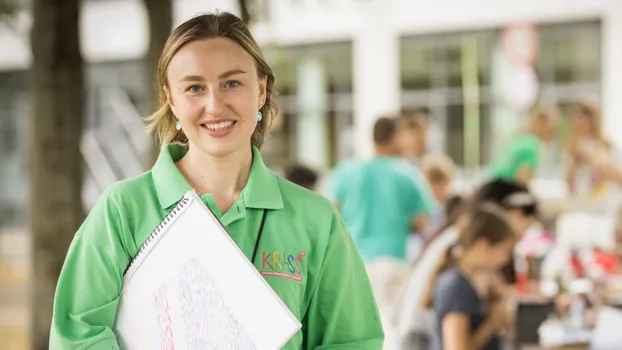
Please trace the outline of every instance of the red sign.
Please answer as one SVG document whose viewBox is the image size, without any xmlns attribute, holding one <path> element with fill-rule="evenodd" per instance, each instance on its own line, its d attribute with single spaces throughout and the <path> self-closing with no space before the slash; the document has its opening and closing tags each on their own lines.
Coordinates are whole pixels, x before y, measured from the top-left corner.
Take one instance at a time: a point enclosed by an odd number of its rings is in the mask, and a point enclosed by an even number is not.
<svg viewBox="0 0 622 350">
<path fill-rule="evenodd" d="M 533 65 L 539 53 L 539 37 L 537 27 L 531 23 L 527 22 L 521 22 L 508 25 L 503 30 L 501 38 L 502 42 L 502 47 L 505 54 L 514 65 Z"/>
</svg>

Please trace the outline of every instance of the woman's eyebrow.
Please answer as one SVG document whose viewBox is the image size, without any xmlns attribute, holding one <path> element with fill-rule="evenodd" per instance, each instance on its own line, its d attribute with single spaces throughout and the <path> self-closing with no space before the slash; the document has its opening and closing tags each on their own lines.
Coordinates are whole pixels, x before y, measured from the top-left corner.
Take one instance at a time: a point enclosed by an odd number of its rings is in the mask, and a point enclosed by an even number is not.
<svg viewBox="0 0 622 350">
<path fill-rule="evenodd" d="M 233 69 L 231 70 L 230 70 L 220 74 L 218 77 L 220 79 L 224 79 L 234 75 L 241 74 L 245 74 L 246 72 L 240 69 Z"/>
<path fill-rule="evenodd" d="M 185 76 L 178 82 L 201 82 L 206 80 L 202 77 L 197 75 L 187 75 L 189 76 Z"/>
<path fill-rule="evenodd" d="M 234 75 L 241 74 L 246 74 L 246 72 L 240 69 L 234 69 L 221 73 L 218 77 L 218 79 L 224 79 Z M 197 75 L 188 75 L 181 78 L 179 82 L 202 82 L 206 80 L 201 76 Z"/>
</svg>

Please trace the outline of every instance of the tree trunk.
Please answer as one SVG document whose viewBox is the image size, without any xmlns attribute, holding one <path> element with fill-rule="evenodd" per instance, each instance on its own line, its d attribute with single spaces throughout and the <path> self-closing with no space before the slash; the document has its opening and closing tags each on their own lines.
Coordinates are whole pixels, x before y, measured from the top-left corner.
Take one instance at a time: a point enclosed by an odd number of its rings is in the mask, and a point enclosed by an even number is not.
<svg viewBox="0 0 622 350">
<path fill-rule="evenodd" d="M 79 20 L 80 0 L 34 0 L 32 4 L 33 24 L 31 31 L 31 48 L 33 57 L 31 69 L 31 79 L 30 162 L 30 230 L 32 238 L 32 346 L 36 350 L 49 348 L 49 335 L 56 284 L 70 241 L 84 218 L 81 198 L 82 180 L 82 159 L 80 151 L 80 142 L 83 126 L 83 63 L 80 51 L 79 32 Z"/>
<path fill-rule="evenodd" d="M 157 64 L 162 50 L 171 32 L 173 24 L 173 5 L 172 0 L 143 0 L 147 9 L 150 32 L 150 40 L 149 47 L 145 61 L 145 66 L 149 87 L 149 96 L 151 103 L 150 113 L 154 112 L 158 107 Z M 146 168 L 150 168 L 155 162 L 159 154 L 159 148 L 158 143 L 154 140 L 146 162 Z"/>
</svg>

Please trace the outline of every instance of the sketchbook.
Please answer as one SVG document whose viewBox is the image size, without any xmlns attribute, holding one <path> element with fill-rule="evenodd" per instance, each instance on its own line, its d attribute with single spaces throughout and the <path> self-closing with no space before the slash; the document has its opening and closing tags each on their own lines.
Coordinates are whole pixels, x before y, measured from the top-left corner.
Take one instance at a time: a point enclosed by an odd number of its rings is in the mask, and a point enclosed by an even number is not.
<svg viewBox="0 0 622 350">
<path fill-rule="evenodd" d="M 130 264 L 125 274 L 114 328 L 121 349 L 133 350 L 156 349 L 169 350 L 248 349 L 267 350 L 280 349 L 301 328 L 301 324 L 258 272 L 232 239 L 218 219 L 202 201 L 196 192 L 190 191 L 183 197 L 172 211 L 151 234 Z"/>
</svg>

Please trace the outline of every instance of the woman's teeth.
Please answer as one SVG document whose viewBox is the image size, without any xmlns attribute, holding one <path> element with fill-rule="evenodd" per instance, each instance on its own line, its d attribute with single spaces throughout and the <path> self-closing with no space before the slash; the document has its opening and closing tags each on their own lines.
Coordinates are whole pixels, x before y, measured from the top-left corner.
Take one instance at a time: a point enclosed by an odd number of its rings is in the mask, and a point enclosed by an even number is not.
<svg viewBox="0 0 622 350">
<path fill-rule="evenodd" d="M 220 130 L 225 129 L 229 127 L 233 124 L 233 121 L 222 121 L 224 122 L 205 124 L 203 124 L 203 126 L 211 130 Z"/>
</svg>

